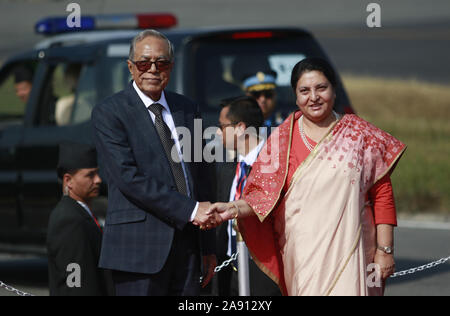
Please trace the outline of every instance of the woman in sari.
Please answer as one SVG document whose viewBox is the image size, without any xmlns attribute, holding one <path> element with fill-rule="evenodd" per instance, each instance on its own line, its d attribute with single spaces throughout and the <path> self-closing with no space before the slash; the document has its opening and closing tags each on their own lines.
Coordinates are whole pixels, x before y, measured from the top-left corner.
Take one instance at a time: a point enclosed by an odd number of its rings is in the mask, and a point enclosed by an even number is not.
<svg viewBox="0 0 450 316">
<path fill-rule="evenodd" d="M 308 58 L 298 63 L 293 69 L 291 83 L 299 110 L 293 114 L 272 134 L 254 166 L 248 179 L 243 199 L 235 202 L 214 204 L 209 212 L 217 211 L 224 219 L 237 218 L 239 229 L 253 258 L 260 268 L 278 284 L 284 295 L 383 295 L 385 279 L 394 272 L 395 266 L 393 255 L 393 229 L 396 225 L 396 215 L 390 175 L 394 169 L 406 146 L 387 133 L 354 115 L 340 116 L 333 111 L 336 83 L 334 72 L 328 63 L 322 59 Z"/>
</svg>

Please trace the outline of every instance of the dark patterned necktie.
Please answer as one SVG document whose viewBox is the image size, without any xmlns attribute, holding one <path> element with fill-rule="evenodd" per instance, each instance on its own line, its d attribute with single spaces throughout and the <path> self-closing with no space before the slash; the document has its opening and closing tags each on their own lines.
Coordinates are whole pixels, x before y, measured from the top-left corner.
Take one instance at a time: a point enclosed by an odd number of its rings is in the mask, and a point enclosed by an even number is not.
<svg viewBox="0 0 450 316">
<path fill-rule="evenodd" d="M 162 115 L 163 106 L 158 103 L 154 103 L 149 106 L 149 110 L 155 115 L 155 126 L 165 151 L 167 157 L 170 164 L 171 170 L 174 177 L 177 188 L 180 193 L 187 195 L 187 191 L 186 182 L 181 162 L 176 162 L 172 159 L 171 152 L 175 145 L 170 129 L 164 121 Z"/>
</svg>

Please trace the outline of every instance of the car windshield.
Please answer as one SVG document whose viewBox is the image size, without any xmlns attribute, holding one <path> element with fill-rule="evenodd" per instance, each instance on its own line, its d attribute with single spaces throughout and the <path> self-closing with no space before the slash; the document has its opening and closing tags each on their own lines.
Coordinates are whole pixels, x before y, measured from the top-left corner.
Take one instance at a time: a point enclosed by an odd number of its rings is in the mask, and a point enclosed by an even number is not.
<svg viewBox="0 0 450 316">
<path fill-rule="evenodd" d="M 211 126 L 217 123 L 220 110 L 220 104 L 222 100 L 245 94 L 242 88 L 243 80 L 249 75 L 255 75 L 258 71 L 272 70 L 276 75 L 276 97 L 277 105 L 275 115 L 284 119 L 291 112 L 296 109 L 295 98 L 290 86 L 290 77 L 293 66 L 299 61 L 308 56 L 325 56 L 316 41 L 310 36 L 297 34 L 276 38 L 244 39 L 235 40 L 231 38 L 217 37 L 207 37 L 191 41 L 182 51 L 176 51 L 175 65 L 167 89 L 185 95 L 199 104 L 206 125 Z M 99 59 L 94 63 L 88 65 L 82 73 L 77 89 L 77 95 L 70 124 L 77 124 L 89 119 L 93 106 L 107 97 L 125 88 L 131 78 L 126 62 L 129 49 L 129 43 L 110 43 L 106 49 L 106 58 Z M 338 98 L 336 102 L 338 107 L 347 101 L 338 99 L 346 99 L 345 94 L 340 87 L 337 92 Z"/>
<path fill-rule="evenodd" d="M 308 56 L 323 56 L 323 54 L 315 41 L 308 36 L 272 38 L 241 40 L 235 40 L 231 39 L 209 40 L 198 41 L 192 45 L 191 51 L 195 53 L 193 67 L 188 71 L 188 75 L 192 77 L 191 84 L 192 98 L 202 104 L 204 116 L 214 116 L 207 120 L 217 121 L 216 117 L 219 113 L 221 100 L 244 94 L 243 81 L 251 75 L 270 70 L 276 73 L 276 97 L 277 103 L 276 114 L 285 117 L 296 108 L 294 95 L 290 86 L 291 71 L 296 63 Z"/>
</svg>

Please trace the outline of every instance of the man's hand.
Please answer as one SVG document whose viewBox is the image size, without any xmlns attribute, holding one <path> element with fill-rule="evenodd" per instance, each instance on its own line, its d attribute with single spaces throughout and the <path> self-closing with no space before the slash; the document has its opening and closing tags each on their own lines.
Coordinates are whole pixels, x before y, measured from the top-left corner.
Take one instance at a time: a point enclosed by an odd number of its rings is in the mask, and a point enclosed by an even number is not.
<svg viewBox="0 0 450 316">
<path fill-rule="evenodd" d="M 206 214 L 212 214 L 216 213 L 220 218 L 222 222 L 230 220 L 235 218 L 238 213 L 238 211 L 237 207 L 234 203 L 230 202 L 231 203 L 216 203 L 211 206 L 208 213 Z"/>
<path fill-rule="evenodd" d="M 196 215 L 193 222 L 194 225 L 200 226 L 200 229 L 209 229 L 214 228 L 221 224 L 222 223 L 222 219 L 221 218 L 217 213 L 213 212 L 209 212 L 210 206 L 211 208 L 211 203 L 209 202 L 200 202 L 199 205 Z"/>
<path fill-rule="evenodd" d="M 215 269 L 217 265 L 217 260 L 215 255 L 205 255 L 207 256 L 203 256 L 203 263 L 204 271 L 205 275 L 203 276 L 202 287 L 202 288 L 206 287 L 213 277 L 215 273 Z"/>
</svg>

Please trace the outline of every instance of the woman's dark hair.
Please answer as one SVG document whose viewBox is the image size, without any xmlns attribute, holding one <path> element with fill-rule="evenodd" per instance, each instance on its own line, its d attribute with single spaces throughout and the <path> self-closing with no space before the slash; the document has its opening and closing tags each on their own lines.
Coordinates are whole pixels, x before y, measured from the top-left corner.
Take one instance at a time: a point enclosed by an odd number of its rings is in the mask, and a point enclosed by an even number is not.
<svg viewBox="0 0 450 316">
<path fill-rule="evenodd" d="M 302 75 L 306 72 L 315 71 L 321 71 L 335 89 L 337 85 L 337 81 L 335 72 L 329 62 L 321 58 L 306 58 L 297 63 L 294 67 L 292 71 L 291 78 L 291 86 L 295 94 L 298 81 Z"/>
<path fill-rule="evenodd" d="M 259 106 L 257 102 L 253 97 L 249 96 L 245 96 L 234 99 L 229 105 L 229 111 L 227 115 L 227 118 L 236 123 L 240 122 L 244 122 L 247 128 L 249 127 L 253 127 L 257 129 L 263 126 L 264 122 L 264 117 L 262 111 Z"/>
</svg>

